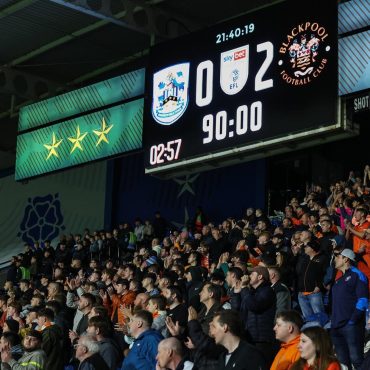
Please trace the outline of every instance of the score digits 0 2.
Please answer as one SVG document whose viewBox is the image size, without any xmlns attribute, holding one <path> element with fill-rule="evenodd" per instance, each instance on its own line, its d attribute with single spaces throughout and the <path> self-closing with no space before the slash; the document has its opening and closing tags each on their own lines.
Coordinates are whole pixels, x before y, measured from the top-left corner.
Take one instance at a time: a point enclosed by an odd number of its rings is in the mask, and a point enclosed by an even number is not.
<svg viewBox="0 0 370 370">
<path fill-rule="evenodd" d="M 237 136 L 244 135 L 248 132 L 255 132 L 261 130 L 263 123 L 263 104 L 258 100 L 248 105 L 242 104 L 232 111 L 222 110 L 213 114 L 208 112 L 200 120 L 200 126 L 205 136 L 202 140 L 202 144 L 209 144 L 215 141 L 227 140 Z M 220 68 L 219 83 L 223 93 L 230 96 L 238 94 L 245 86 L 249 77 L 250 51 L 250 45 L 249 44 L 223 52 L 219 56 Z M 213 102 L 214 92 L 218 93 L 215 80 L 215 63 L 211 60 L 206 60 L 199 63 L 196 69 L 195 94 L 195 103 L 197 107 L 206 109 Z M 273 78 L 266 79 L 265 75 L 273 60 L 273 44 L 268 41 L 256 45 L 255 51 L 264 55 L 264 60 L 258 67 L 253 86 L 255 92 L 268 89 L 274 87 Z M 181 155 L 181 138 L 167 142 L 150 146 L 150 164 L 155 165 L 178 160 Z M 170 93 L 166 92 L 166 101 L 172 103 L 180 98 L 174 96 L 167 96 L 175 94 L 176 88 L 172 88 Z M 172 153 L 172 145 L 176 145 L 175 154 Z"/>
</svg>

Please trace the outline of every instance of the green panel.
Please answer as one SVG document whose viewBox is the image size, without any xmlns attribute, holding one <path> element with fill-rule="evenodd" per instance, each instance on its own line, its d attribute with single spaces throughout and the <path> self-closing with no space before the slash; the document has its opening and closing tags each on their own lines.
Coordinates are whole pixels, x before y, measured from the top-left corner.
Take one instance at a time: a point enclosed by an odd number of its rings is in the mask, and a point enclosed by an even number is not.
<svg viewBox="0 0 370 370">
<path fill-rule="evenodd" d="M 73 91 L 24 107 L 20 110 L 18 130 L 23 131 L 53 122 L 68 117 L 128 99 L 136 97 L 144 93 L 145 75 L 145 69 L 141 69 L 113 78 Z"/>
<path fill-rule="evenodd" d="M 143 105 L 143 98 L 134 101 L 63 122 L 34 131 L 19 135 L 17 139 L 17 149 L 15 179 L 20 180 L 91 161 L 131 151 L 142 147 Z"/>
</svg>

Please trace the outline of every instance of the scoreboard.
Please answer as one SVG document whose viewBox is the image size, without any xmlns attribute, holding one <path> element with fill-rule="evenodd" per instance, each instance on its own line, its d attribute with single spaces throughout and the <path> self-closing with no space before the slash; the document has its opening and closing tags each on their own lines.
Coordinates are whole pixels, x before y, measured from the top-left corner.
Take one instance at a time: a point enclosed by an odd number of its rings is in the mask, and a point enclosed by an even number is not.
<svg viewBox="0 0 370 370">
<path fill-rule="evenodd" d="M 151 49 L 149 67 L 146 74 L 146 97 L 144 107 L 144 125 L 143 140 L 146 173 L 155 173 L 171 168 L 179 167 L 194 161 L 207 160 L 213 153 L 222 156 L 234 148 L 240 148 L 274 139 L 283 143 L 289 134 L 300 133 L 307 134 L 325 126 L 335 125 L 337 121 L 338 82 L 337 27 L 337 1 L 329 0 L 324 3 L 315 0 L 310 2 L 287 1 L 253 12 L 204 30 L 155 46 Z"/>
</svg>

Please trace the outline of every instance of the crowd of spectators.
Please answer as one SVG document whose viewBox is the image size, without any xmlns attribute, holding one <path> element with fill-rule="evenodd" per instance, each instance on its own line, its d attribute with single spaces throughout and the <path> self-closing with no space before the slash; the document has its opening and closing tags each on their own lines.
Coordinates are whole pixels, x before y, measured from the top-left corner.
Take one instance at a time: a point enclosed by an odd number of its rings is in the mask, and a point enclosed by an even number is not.
<svg viewBox="0 0 370 370">
<path fill-rule="evenodd" d="M 79 369 L 84 370 L 239 369 L 262 370 L 313 369 L 326 370 L 353 369 L 370 370 L 370 356 L 366 352 L 367 335 L 366 314 L 368 307 L 370 268 L 370 168 L 366 165 L 363 176 L 357 177 L 352 171 L 347 180 L 334 182 L 328 191 L 317 185 L 308 190 L 304 199 L 292 198 L 277 217 L 270 218 L 260 209 L 248 208 L 240 218 L 228 217 L 220 224 L 213 223 L 199 206 L 192 221 L 179 230 L 168 224 L 158 211 L 151 222 L 137 219 L 133 225 L 121 223 L 116 229 L 61 236 L 55 247 L 47 240 L 25 245 L 25 252 L 13 257 L 0 297 L 1 369 L 46 370 Z"/>
</svg>

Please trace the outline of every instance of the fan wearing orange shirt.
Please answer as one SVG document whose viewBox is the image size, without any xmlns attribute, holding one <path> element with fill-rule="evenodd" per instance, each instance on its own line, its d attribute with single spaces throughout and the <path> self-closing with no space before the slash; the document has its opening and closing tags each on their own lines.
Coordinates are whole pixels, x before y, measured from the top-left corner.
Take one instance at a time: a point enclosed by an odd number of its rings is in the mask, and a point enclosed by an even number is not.
<svg viewBox="0 0 370 370">
<path fill-rule="evenodd" d="M 298 349 L 298 345 L 300 340 L 300 330 L 303 324 L 303 320 L 300 314 L 296 311 L 292 310 L 287 311 L 282 311 L 277 315 L 274 328 L 275 336 L 281 343 L 281 347 L 272 364 L 270 370 L 288 370 L 292 365 L 295 362 L 301 357 Z"/>
<path fill-rule="evenodd" d="M 123 307 L 130 307 L 134 302 L 137 294 L 129 289 L 129 283 L 127 280 L 119 278 L 113 286 L 115 290 L 115 294 L 112 288 L 108 289 L 109 298 L 105 297 L 103 300 L 103 305 L 107 308 L 109 313 L 111 313 L 111 319 L 113 324 L 117 324 L 123 325 L 126 319 L 123 315 L 123 311 L 118 308 Z"/>
<path fill-rule="evenodd" d="M 370 229 L 370 223 L 367 219 L 369 215 L 367 210 L 359 206 L 354 213 L 354 220 L 355 226 L 349 222 L 345 220 L 347 233 L 346 236 L 347 240 L 352 233 L 353 238 L 353 250 L 356 254 L 361 256 L 361 258 L 358 262 L 358 269 L 366 275 L 368 279 L 369 290 L 370 292 L 370 239 L 367 235 L 367 230 Z"/>
<path fill-rule="evenodd" d="M 354 217 L 356 222 L 356 226 L 354 226 L 347 221 L 346 224 L 347 236 L 349 233 L 353 235 L 353 251 L 356 253 L 361 253 L 370 254 L 370 242 L 365 238 L 365 234 L 366 230 L 370 228 L 370 223 L 367 219 L 368 211 L 364 208 L 357 208 L 354 214 Z"/>
</svg>

